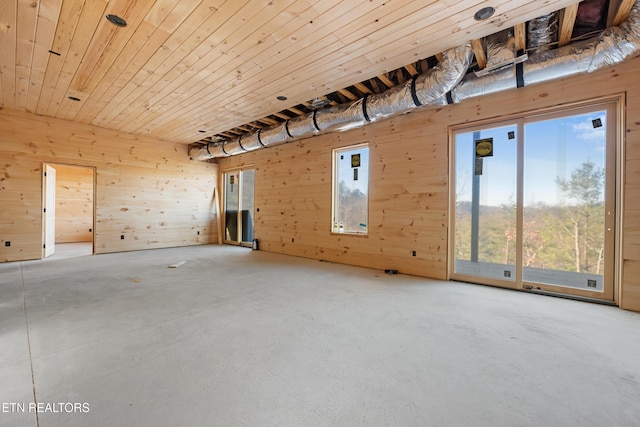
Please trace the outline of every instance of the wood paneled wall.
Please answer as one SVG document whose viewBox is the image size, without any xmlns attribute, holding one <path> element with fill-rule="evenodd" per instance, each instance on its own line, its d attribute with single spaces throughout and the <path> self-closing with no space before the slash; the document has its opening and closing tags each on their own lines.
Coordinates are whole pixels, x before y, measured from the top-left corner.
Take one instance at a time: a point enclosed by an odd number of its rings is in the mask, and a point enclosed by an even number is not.
<svg viewBox="0 0 640 427">
<path fill-rule="evenodd" d="M 622 142 L 626 157 L 624 166 L 623 254 L 623 275 L 618 281 L 619 288 L 618 303 L 625 308 L 640 311 L 640 172 L 640 62 L 637 58 L 620 66 L 589 74 L 467 100 L 458 105 L 420 110 L 343 133 L 321 135 L 300 141 L 220 160 L 221 171 L 252 164 L 256 167 L 256 216 L 255 235 L 264 250 L 381 269 L 397 269 L 401 272 L 439 279 L 447 279 L 449 178 L 449 126 L 480 120 L 492 119 L 620 93 L 626 94 L 625 122 L 626 126 Z M 361 142 L 370 142 L 370 180 L 369 235 L 365 237 L 331 234 L 331 149 Z"/>
<path fill-rule="evenodd" d="M 93 200 L 94 184 L 93 168 L 71 166 L 56 164 L 51 164 L 56 170 L 56 182 L 55 243 L 89 242 L 93 241 L 93 213 L 94 209 Z"/>
<path fill-rule="evenodd" d="M 213 195 L 217 179 L 217 164 L 189 161 L 186 146 L 79 124 L 2 109 L 0 113 L 0 231 L 0 262 L 42 258 L 42 168 L 44 162 L 96 167 L 96 210 L 95 253 L 103 253 L 213 243 L 217 241 L 217 229 L 213 203 Z"/>
</svg>

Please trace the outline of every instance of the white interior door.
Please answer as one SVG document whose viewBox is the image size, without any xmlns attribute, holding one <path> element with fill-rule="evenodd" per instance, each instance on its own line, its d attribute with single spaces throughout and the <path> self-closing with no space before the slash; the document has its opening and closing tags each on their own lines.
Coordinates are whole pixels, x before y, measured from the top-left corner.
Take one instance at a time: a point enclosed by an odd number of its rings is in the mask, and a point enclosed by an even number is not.
<svg viewBox="0 0 640 427">
<path fill-rule="evenodd" d="M 55 250 L 55 226 L 56 186 L 56 169 L 46 163 L 44 166 L 44 227 L 44 257 L 51 256 Z"/>
</svg>

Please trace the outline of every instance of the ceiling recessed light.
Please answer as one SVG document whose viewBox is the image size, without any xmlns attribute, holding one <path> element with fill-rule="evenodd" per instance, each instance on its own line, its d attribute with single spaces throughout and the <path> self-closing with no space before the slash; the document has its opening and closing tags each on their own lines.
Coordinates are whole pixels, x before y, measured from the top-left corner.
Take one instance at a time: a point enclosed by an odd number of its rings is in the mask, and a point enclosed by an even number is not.
<svg viewBox="0 0 640 427">
<path fill-rule="evenodd" d="M 81 101 L 81 99 L 73 96 L 70 96 L 67 98 L 73 101 Z"/>
<path fill-rule="evenodd" d="M 491 17 L 495 12 L 495 8 L 491 7 L 484 7 L 476 12 L 474 16 L 474 20 L 480 21 L 485 20 Z"/>
<path fill-rule="evenodd" d="M 124 27 L 127 26 L 127 22 L 122 18 L 116 15 L 108 14 L 109 15 L 106 15 L 107 20 L 108 20 L 115 25 L 120 27 Z"/>
<path fill-rule="evenodd" d="M 281 101 L 283 101 L 287 100 L 287 97 L 285 96 L 280 95 L 282 96 L 277 96 L 277 99 Z"/>
</svg>

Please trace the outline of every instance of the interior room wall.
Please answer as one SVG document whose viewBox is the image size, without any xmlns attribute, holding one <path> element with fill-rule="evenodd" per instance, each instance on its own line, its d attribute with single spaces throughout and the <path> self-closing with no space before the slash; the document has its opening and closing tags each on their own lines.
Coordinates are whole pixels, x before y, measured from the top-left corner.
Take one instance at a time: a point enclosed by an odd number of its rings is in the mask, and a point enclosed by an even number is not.
<svg viewBox="0 0 640 427">
<path fill-rule="evenodd" d="M 593 73 L 466 100 L 460 104 L 443 107 L 418 110 L 343 133 L 328 134 L 219 160 L 221 171 L 247 165 L 256 165 L 255 195 L 256 209 L 255 237 L 259 239 L 261 249 L 269 251 L 381 269 L 397 269 L 401 272 L 439 279 L 447 279 L 449 212 L 449 127 L 474 121 L 498 119 L 507 116 L 617 94 L 625 94 L 625 127 L 622 137 L 622 148 L 625 154 L 623 185 L 624 194 L 622 258 L 624 275 L 618 280 L 621 292 L 618 301 L 625 309 L 640 310 L 640 119 L 640 86 L 638 82 L 640 59 L 636 58 L 621 65 Z M 370 143 L 369 226 L 367 237 L 331 234 L 331 149 L 364 142 Z"/>
<path fill-rule="evenodd" d="M 91 242 L 93 238 L 93 168 L 52 164 L 56 171 L 56 190 L 55 243 Z"/>
<path fill-rule="evenodd" d="M 213 200 L 217 179 L 217 164 L 189 161 L 186 146 L 149 138 L 120 133 L 105 129 L 3 109 L 0 113 L 0 224 L 0 262 L 42 258 L 42 174 L 43 162 L 96 167 L 96 202 L 95 253 L 104 253 L 213 243 L 217 242 L 217 228 Z"/>
</svg>

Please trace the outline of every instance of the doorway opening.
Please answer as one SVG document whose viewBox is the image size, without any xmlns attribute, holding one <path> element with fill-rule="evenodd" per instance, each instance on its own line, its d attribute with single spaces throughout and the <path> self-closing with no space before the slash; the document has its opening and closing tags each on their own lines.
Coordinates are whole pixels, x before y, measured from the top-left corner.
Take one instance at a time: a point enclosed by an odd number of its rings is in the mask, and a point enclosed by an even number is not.
<svg viewBox="0 0 640 427">
<path fill-rule="evenodd" d="M 558 294 L 610 302 L 615 301 L 616 245 L 619 227 L 620 198 L 616 196 L 620 174 L 616 165 L 621 163 L 617 142 L 619 102 L 610 101 L 456 129 L 452 136 L 452 229 L 450 247 L 450 275 L 452 279 L 543 293 Z"/>
<path fill-rule="evenodd" d="M 43 258 L 64 258 L 90 255 L 94 254 L 95 218 L 95 168 L 85 166 L 49 163 L 43 163 Z"/>
<path fill-rule="evenodd" d="M 228 171 L 224 173 L 224 242 L 230 244 L 252 247 L 254 236 L 254 190 L 255 170 L 251 168 L 238 169 L 240 170 Z"/>
</svg>

